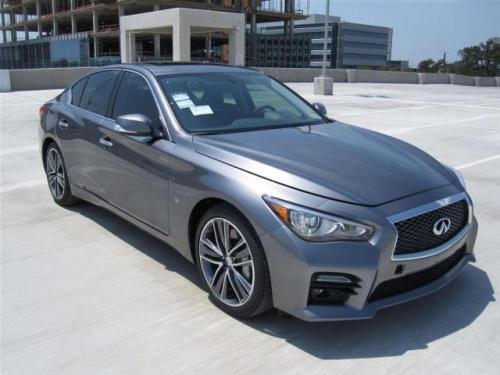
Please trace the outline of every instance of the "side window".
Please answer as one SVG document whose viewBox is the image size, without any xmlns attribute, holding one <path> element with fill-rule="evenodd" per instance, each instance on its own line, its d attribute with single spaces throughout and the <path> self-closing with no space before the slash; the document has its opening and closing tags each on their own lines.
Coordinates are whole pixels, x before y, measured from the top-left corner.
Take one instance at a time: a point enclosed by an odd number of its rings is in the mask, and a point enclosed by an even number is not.
<svg viewBox="0 0 500 375">
<path fill-rule="evenodd" d="M 80 103 L 80 107 L 98 114 L 105 116 L 110 98 L 116 78 L 118 77 L 119 71 L 104 71 L 95 73 L 90 76 L 84 90 Z"/>
<path fill-rule="evenodd" d="M 78 82 L 73 86 L 71 90 L 72 94 L 72 99 L 71 104 L 76 105 L 74 106 L 79 106 L 83 91 L 85 87 L 86 81 L 87 83 L 87 78 L 84 78 Z"/>
<path fill-rule="evenodd" d="M 56 98 L 57 101 L 61 103 L 67 104 L 69 92 L 69 90 L 68 89 L 63 92 L 64 93 L 59 94 Z"/>
<path fill-rule="evenodd" d="M 113 118 L 128 114 L 142 114 L 149 118 L 155 128 L 159 128 L 161 124 L 159 117 L 159 113 L 152 93 L 147 83 L 144 78 L 135 73 L 125 72 L 117 92 L 113 113 Z"/>
</svg>

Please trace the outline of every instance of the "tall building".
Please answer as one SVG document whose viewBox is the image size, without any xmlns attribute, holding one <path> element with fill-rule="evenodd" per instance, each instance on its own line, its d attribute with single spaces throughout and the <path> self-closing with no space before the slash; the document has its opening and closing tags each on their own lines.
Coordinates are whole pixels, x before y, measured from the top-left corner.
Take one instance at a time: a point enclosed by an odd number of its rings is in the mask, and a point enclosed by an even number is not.
<svg viewBox="0 0 500 375">
<path fill-rule="evenodd" d="M 297 0 L 1 0 L 0 15 L 1 19 L 0 32 L 0 68 L 30 68 L 59 66 L 96 65 L 120 62 L 119 16 L 142 13 L 171 8 L 189 8 L 244 13 L 248 24 L 249 42 L 253 43 L 256 39 L 250 37 L 256 33 L 256 25 L 265 22 L 279 22 L 290 35 L 295 19 L 304 18 L 296 5 Z M 168 61 L 172 59 L 172 50 L 171 39 L 168 35 L 150 34 L 145 33 L 136 36 L 136 54 L 140 60 Z M 191 39 L 192 59 L 207 59 L 207 53 L 214 61 L 223 61 L 227 36 L 220 32 L 208 36 L 201 33 Z M 249 46 L 248 53 L 257 53 L 257 46 Z"/>
<path fill-rule="evenodd" d="M 331 68 L 357 68 L 364 67 L 375 68 L 385 66 L 391 60 L 392 46 L 392 28 L 354 23 L 342 21 L 340 17 L 330 16 L 328 21 L 327 62 Z M 297 35 L 307 35 L 311 41 L 310 52 L 311 56 L 310 67 L 318 67 L 322 65 L 325 25 L 325 16 L 315 14 L 304 19 L 295 21 L 293 31 Z M 258 25 L 257 29 L 259 33 L 279 35 L 285 33 L 283 25 L 280 21 Z"/>
</svg>

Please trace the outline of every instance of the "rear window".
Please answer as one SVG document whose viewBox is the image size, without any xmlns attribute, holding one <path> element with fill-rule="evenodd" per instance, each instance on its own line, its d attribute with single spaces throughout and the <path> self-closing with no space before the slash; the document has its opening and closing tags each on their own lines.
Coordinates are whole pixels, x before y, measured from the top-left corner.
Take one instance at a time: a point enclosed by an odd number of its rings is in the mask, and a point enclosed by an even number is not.
<svg viewBox="0 0 500 375">
<path fill-rule="evenodd" d="M 74 106 L 79 106 L 83 91 L 85 87 L 86 81 L 87 83 L 87 78 L 84 78 L 78 82 L 73 86 L 71 90 L 72 96 L 71 104 L 76 105 Z"/>
<path fill-rule="evenodd" d="M 115 82 L 119 74 L 119 71 L 101 71 L 93 74 L 89 77 L 80 102 L 80 107 L 106 117 L 108 105 Z"/>
</svg>

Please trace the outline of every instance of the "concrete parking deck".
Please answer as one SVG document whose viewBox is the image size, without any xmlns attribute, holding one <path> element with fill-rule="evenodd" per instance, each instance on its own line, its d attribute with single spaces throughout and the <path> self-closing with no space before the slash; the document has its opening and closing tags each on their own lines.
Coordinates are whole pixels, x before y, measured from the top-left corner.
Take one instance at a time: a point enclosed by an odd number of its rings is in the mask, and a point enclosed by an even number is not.
<svg viewBox="0 0 500 375">
<path fill-rule="evenodd" d="M 459 278 L 439 292 L 420 300 L 381 311 L 374 320 L 319 324 L 312 324 L 281 317 L 274 310 L 252 320 L 240 321 L 225 315 L 211 304 L 200 284 L 194 267 L 162 243 L 102 209 L 84 204 L 68 210 L 53 204 L 46 185 L 37 144 L 38 108 L 44 101 L 56 95 L 56 90 L 0 94 L 1 175 L 1 330 L 2 374 L 185 373 L 271 373 L 275 372 L 349 374 L 498 374 L 500 367 L 500 311 L 494 292 L 500 285 L 500 89 L 438 85 L 336 84 L 333 97 L 314 97 L 312 83 L 289 85 L 311 101 L 323 101 L 333 118 L 393 135 L 419 146 L 443 162 L 461 170 L 466 178 L 480 224 L 480 230 L 476 248 L 477 263 L 468 266 Z"/>
</svg>

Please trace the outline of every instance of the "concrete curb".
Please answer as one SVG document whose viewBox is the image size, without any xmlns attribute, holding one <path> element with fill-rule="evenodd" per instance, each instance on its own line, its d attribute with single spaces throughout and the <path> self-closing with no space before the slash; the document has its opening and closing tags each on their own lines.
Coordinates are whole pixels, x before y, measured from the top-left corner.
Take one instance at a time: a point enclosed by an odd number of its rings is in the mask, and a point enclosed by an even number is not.
<svg viewBox="0 0 500 375">
<path fill-rule="evenodd" d="M 449 84 L 450 82 L 450 76 L 449 74 L 439 73 L 417 73 L 418 75 L 418 83 L 421 84 Z"/>
<path fill-rule="evenodd" d="M 497 82 L 496 77 L 474 77 L 475 85 L 475 86 L 484 87 L 495 87 L 497 86 Z"/>
</svg>

